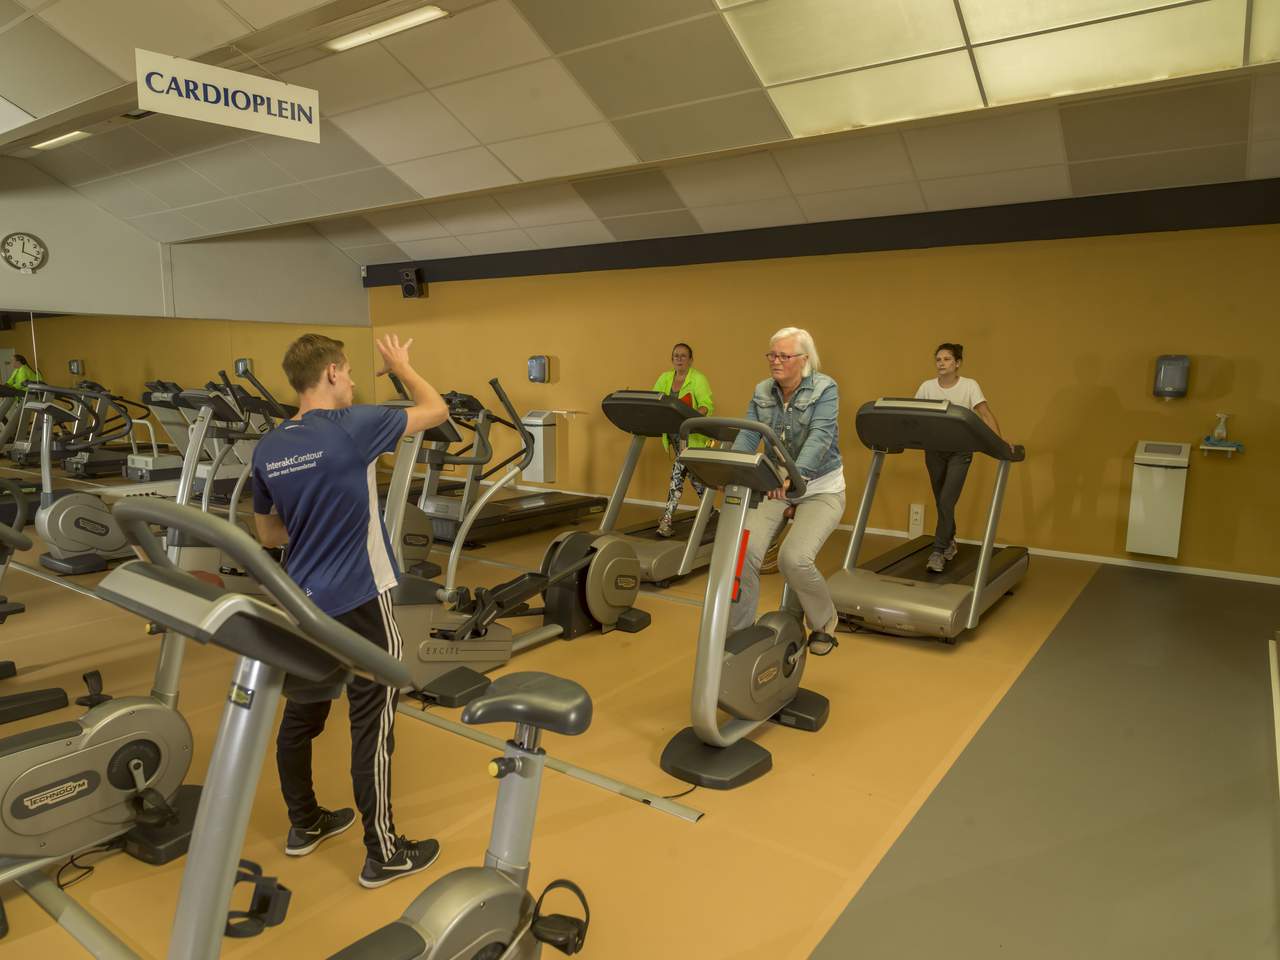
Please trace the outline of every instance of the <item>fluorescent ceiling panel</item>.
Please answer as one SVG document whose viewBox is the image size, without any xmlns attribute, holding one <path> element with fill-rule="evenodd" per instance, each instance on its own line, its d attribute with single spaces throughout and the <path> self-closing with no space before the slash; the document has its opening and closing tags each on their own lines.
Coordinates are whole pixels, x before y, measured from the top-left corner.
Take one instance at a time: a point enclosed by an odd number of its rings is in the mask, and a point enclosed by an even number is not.
<svg viewBox="0 0 1280 960">
<path fill-rule="evenodd" d="M 725 15 L 761 79 L 769 85 L 818 76 L 963 46 L 963 37 L 953 0 L 767 0 L 731 10 Z"/>
<path fill-rule="evenodd" d="M 333 39 L 324 44 L 327 48 L 336 51 L 344 51 L 447 17 L 447 12 L 434 5 L 427 5 Z"/>
<path fill-rule="evenodd" d="M 980 108 L 982 103 L 968 54 L 962 51 L 772 88 L 768 91 L 792 134 L 801 137 Z"/>
<path fill-rule="evenodd" d="M 1251 64 L 1280 60 L 1280 0 L 1253 0 L 1252 11 L 1251 40 L 1249 58 Z"/>
<path fill-rule="evenodd" d="M 1240 67 L 1244 45 L 1245 0 L 1210 0 L 1202 3 L 976 48 L 975 55 L 990 103 L 995 104 L 1026 101 Z"/>
<path fill-rule="evenodd" d="M 1015 3 L 1008 0 L 959 0 L 971 42 L 979 43 L 1081 24 L 1100 19 L 1167 6 L 1178 0 L 1021 0 Z"/>
</svg>

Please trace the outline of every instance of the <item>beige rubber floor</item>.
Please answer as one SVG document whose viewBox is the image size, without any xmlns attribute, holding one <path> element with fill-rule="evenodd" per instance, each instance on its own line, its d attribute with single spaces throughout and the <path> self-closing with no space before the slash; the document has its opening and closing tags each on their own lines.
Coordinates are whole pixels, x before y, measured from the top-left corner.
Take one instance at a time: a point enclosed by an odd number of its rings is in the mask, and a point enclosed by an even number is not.
<svg viewBox="0 0 1280 960">
<path fill-rule="evenodd" d="M 698 823 L 688 823 L 551 771 L 545 777 L 534 850 L 533 888 L 565 876 L 584 886 L 593 910 L 586 960 L 678 958 L 766 960 L 807 956 L 1069 607 L 1096 568 L 1087 563 L 1034 558 L 1026 581 L 957 646 L 842 633 L 840 648 L 827 658 L 810 660 L 805 684 L 831 698 L 831 720 L 818 734 L 766 727 L 756 738 L 773 753 L 774 769 L 759 781 L 727 794 L 698 788 L 680 801 L 706 813 Z M 484 773 L 492 749 L 400 716 L 393 783 L 397 829 L 413 837 L 435 836 L 442 842 L 442 858 L 424 875 L 369 892 L 355 883 L 363 852 L 357 827 L 300 861 L 282 854 L 287 823 L 273 762 L 264 764 L 243 853 L 294 890 L 287 922 L 251 940 L 225 940 L 224 957 L 322 957 L 396 916 L 431 879 L 482 859 L 496 786 Z M 546 737 L 549 753 L 666 796 L 688 789 L 657 767 L 663 745 L 688 722 L 689 691 L 704 577 L 696 574 L 663 593 L 647 590 L 638 602 L 654 620 L 642 634 L 589 635 L 570 642 L 554 642 L 519 656 L 505 670 L 537 669 L 572 677 L 592 692 L 594 724 L 581 738 Z M 111 694 L 146 693 L 158 648 L 137 617 L 12 569 L 4 591 L 29 607 L 0 628 L 0 657 L 17 661 L 19 677 L 2 682 L 3 693 L 54 685 L 78 695 L 83 670 L 100 668 Z M 112 854 L 70 892 L 145 957 L 164 957 L 183 861 L 159 869 Z M 202 781 L 232 666 L 231 655 L 190 643 L 184 667 L 181 708 L 195 735 L 193 782 Z M 81 950 L 39 908 L 12 887 L 2 891 L 12 930 L 0 944 L 0 957 L 81 957 Z M 351 804 L 344 700 L 316 749 L 316 779 L 321 802 L 334 807 Z M 461 582 L 495 584 L 515 573 L 500 563 L 534 567 L 553 531 L 490 545 L 467 556 Z M 825 571 L 837 568 L 848 534 L 839 530 L 820 560 Z M 79 715 L 75 707 L 14 725 L 4 735 Z M 781 578 L 766 577 L 765 602 L 777 603 Z M 875 554 L 890 541 L 869 537 L 865 550 Z"/>
</svg>

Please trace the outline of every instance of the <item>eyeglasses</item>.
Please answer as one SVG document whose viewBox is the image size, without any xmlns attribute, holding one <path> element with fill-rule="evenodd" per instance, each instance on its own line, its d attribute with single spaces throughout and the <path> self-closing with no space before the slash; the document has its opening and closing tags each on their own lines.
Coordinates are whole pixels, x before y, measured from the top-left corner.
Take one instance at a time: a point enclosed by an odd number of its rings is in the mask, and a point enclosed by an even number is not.
<svg viewBox="0 0 1280 960">
<path fill-rule="evenodd" d="M 807 356 L 804 354 L 789 354 L 773 352 L 767 352 L 764 356 L 770 363 L 775 362 L 784 362 L 801 357 Z"/>
</svg>

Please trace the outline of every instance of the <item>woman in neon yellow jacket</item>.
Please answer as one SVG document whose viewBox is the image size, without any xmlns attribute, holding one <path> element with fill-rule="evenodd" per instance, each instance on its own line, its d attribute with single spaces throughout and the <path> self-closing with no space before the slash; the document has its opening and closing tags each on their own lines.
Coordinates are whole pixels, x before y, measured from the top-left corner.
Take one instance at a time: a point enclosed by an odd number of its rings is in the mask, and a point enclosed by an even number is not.
<svg viewBox="0 0 1280 960">
<path fill-rule="evenodd" d="M 29 364 L 25 356 L 15 353 L 12 363 L 12 371 L 6 382 L 8 386 L 22 388 L 27 381 L 40 379 L 37 373 Z"/>
<path fill-rule="evenodd" d="M 692 366 L 693 350 L 688 344 L 681 342 L 673 347 L 671 356 L 672 368 L 662 374 L 654 385 L 654 390 L 671 395 L 698 411 L 703 416 L 712 415 L 714 408 L 711 390 L 706 376 Z M 672 452 L 673 463 L 666 507 L 657 531 L 659 536 L 668 537 L 673 534 L 672 519 L 683 492 L 686 476 L 690 480 L 698 496 L 704 495 L 705 487 L 699 480 L 688 473 L 687 469 L 678 459 L 679 451 L 678 438 L 663 436 L 664 448 Z M 711 443 L 710 438 L 697 434 L 690 434 L 689 447 L 705 447 Z"/>
</svg>

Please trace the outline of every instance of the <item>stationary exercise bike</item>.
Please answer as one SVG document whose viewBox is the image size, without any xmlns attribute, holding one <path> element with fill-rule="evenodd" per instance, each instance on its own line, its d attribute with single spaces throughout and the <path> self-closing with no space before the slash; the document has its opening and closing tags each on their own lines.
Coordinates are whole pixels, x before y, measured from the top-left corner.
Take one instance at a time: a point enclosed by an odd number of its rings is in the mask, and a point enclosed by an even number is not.
<svg viewBox="0 0 1280 960">
<path fill-rule="evenodd" d="M 46 399 L 28 402 L 27 409 L 31 411 L 41 435 L 40 460 L 42 488 L 35 522 L 38 534 L 49 550 L 38 559 L 43 566 L 62 575 L 86 574 L 106 569 L 109 561 L 128 556 L 131 552 L 101 497 L 82 491 L 54 490 L 51 466 L 55 457 L 93 449 L 130 434 L 132 419 L 123 404 L 113 398 L 106 398 L 105 407 L 116 411 L 113 429 L 101 432 L 103 418 L 99 410 L 77 399 L 74 392 L 47 386 Z M 80 405 L 80 416 L 57 403 L 59 397 Z M 55 438 L 54 426 L 62 426 L 65 431 Z"/>
<path fill-rule="evenodd" d="M 171 503 L 141 498 L 119 502 L 113 511 L 130 544 L 145 558 L 124 563 L 106 576 L 97 590 L 102 598 L 201 642 L 219 645 L 240 655 L 210 761 L 205 803 L 200 807 L 184 873 L 169 954 L 170 960 L 205 960 L 218 956 L 238 860 L 281 695 L 322 699 L 337 697 L 354 672 L 408 692 L 419 689 L 420 664 L 399 660 L 319 610 L 246 532 L 222 519 Z M 547 757 L 538 744 L 541 730 L 578 735 L 590 725 L 593 703 L 577 683 L 539 673 L 516 673 L 500 678 L 467 706 L 462 719 L 469 723 L 515 722 L 517 731 L 502 756 L 491 762 L 490 772 L 502 781 L 485 866 L 459 869 L 431 884 L 398 919 L 335 955 L 342 960 L 537 960 L 544 942 L 570 955 L 582 948 L 590 919 L 581 891 L 568 881 L 556 881 L 543 892 L 564 888 L 583 901 L 584 918 L 544 914 L 527 888 L 530 849 L 541 773 Z M 261 584 L 271 602 L 228 591 L 176 568 L 150 529 L 153 524 L 219 549 Z"/>
<path fill-rule="evenodd" d="M 660 764 L 666 772 L 685 781 L 715 789 L 731 789 L 754 780 L 772 768 L 771 754 L 745 736 L 769 720 L 810 733 L 824 726 L 830 709 L 828 699 L 800 686 L 807 658 L 807 642 L 800 613 L 784 589 L 783 609 L 762 614 L 755 624 L 729 633 L 728 624 L 731 605 L 738 600 L 739 579 L 748 548 L 747 514 L 768 492 L 782 487 L 789 477 L 792 495 L 802 496 L 807 485 L 791 455 L 767 424 L 732 418 L 694 418 L 680 426 L 682 441 L 691 431 L 706 434 L 725 428 L 757 432 L 763 439 L 763 452 L 746 453 L 709 448 L 685 448 L 679 459 L 709 488 L 723 488 L 723 501 L 712 554 L 700 626 L 692 694 L 692 725 L 674 736 L 662 753 Z M 732 717 L 721 726 L 718 708 Z"/>
</svg>

